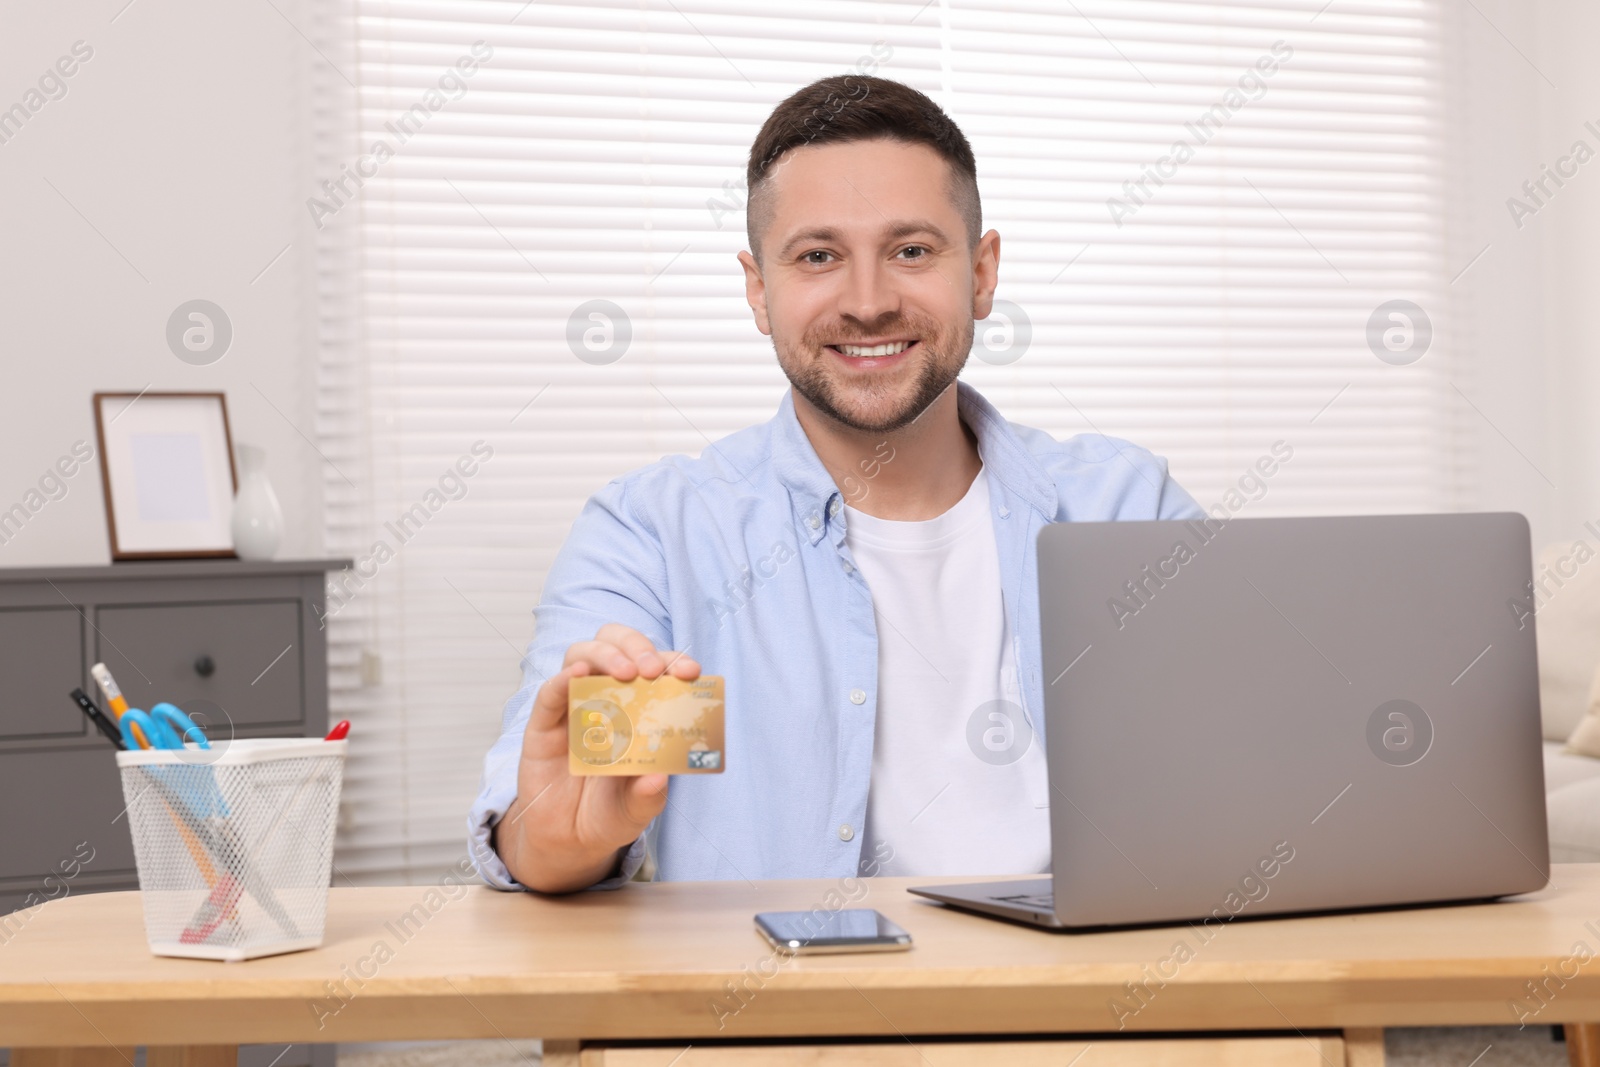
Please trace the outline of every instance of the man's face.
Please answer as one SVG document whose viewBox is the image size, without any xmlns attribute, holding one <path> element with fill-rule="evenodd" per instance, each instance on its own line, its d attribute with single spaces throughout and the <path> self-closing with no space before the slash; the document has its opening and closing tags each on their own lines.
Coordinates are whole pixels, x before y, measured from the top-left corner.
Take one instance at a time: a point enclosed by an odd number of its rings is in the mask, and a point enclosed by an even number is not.
<svg viewBox="0 0 1600 1067">
<path fill-rule="evenodd" d="M 953 383 L 971 351 L 975 319 L 989 315 L 997 271 L 999 237 L 992 230 L 982 238 L 975 255 L 969 251 L 964 222 L 951 196 L 948 164 L 930 147 L 887 139 L 801 147 L 783 155 L 771 175 L 772 219 L 761 239 L 762 260 L 741 252 L 749 299 L 759 329 L 772 337 L 779 363 L 797 393 L 835 421 L 864 433 L 889 433 L 910 423 Z"/>
</svg>

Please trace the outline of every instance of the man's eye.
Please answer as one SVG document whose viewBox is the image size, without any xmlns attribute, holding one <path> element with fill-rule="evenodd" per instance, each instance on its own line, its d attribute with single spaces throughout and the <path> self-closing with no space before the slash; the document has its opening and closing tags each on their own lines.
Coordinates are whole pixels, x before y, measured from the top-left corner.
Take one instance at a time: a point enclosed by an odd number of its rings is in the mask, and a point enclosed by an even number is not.
<svg viewBox="0 0 1600 1067">
<path fill-rule="evenodd" d="M 826 262 L 832 254 L 822 250 L 813 250 L 804 254 L 802 258 L 803 262 L 814 265 L 820 265 Z"/>
<path fill-rule="evenodd" d="M 900 251 L 900 255 L 904 258 L 913 260 L 917 259 L 924 258 L 928 251 L 925 246 L 908 246 Z"/>
</svg>

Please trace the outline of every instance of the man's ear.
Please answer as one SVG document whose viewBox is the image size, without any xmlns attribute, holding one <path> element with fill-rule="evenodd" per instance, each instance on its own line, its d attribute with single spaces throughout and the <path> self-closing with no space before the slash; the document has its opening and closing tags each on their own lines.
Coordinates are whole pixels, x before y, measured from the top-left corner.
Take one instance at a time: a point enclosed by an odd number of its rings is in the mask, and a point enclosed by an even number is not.
<svg viewBox="0 0 1600 1067">
<path fill-rule="evenodd" d="M 981 237 L 974 255 L 973 270 L 973 319 L 980 320 L 987 318 L 992 310 L 994 294 L 998 280 L 998 265 L 1000 250 L 1000 235 L 992 229 Z"/>
<path fill-rule="evenodd" d="M 741 251 L 737 257 L 744 271 L 747 302 L 752 310 L 755 323 L 762 334 L 770 336 L 772 332 L 768 313 L 765 284 L 759 264 L 749 251 Z"/>
</svg>

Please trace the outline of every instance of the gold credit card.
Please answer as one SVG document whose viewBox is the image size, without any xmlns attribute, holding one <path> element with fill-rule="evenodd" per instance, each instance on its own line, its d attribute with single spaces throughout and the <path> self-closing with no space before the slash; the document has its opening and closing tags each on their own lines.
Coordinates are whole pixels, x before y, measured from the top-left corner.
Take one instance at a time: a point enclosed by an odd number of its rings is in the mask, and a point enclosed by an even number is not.
<svg viewBox="0 0 1600 1067">
<path fill-rule="evenodd" d="M 636 679 L 627 683 L 604 675 L 587 675 L 569 680 L 569 768 L 572 774 L 584 776 L 631 776 L 656 773 L 675 774 L 720 773 L 724 768 L 724 678 L 706 675 L 689 682 L 665 674 L 654 680 Z"/>
</svg>

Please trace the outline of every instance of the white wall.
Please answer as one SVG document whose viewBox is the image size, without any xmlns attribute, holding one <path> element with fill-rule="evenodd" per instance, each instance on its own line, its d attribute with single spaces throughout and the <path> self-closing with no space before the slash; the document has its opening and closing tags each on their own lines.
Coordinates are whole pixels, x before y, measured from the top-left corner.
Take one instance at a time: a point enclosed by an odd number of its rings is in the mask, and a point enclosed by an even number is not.
<svg viewBox="0 0 1600 1067">
<path fill-rule="evenodd" d="M 1600 153 L 1600 137 L 1582 128 L 1586 119 L 1600 127 L 1600 74 L 1585 51 L 1600 34 L 1600 10 L 1589 0 L 1479 0 L 1459 8 L 1467 62 L 1462 72 L 1464 210 L 1455 250 L 1463 267 L 1486 243 L 1491 249 L 1455 284 L 1457 327 L 1469 333 L 1477 363 L 1460 385 L 1482 414 L 1463 404 L 1463 423 L 1477 461 L 1475 508 L 1521 510 L 1532 522 L 1535 546 L 1587 536 L 1581 522 L 1600 519 L 1600 339 L 1591 310 L 1600 291 L 1600 274 L 1593 251 L 1600 232 L 1600 157 L 1590 162 L 1518 228 L 1506 206 L 1508 197 L 1527 199 L 1520 186 L 1565 155 L 1578 137 Z"/>
<path fill-rule="evenodd" d="M 1593 58 L 1593 44 L 1600 39 L 1600 9 L 1590 0 L 1543 0 L 1536 60 L 1558 88 L 1539 82 L 1541 162 L 1552 164 L 1580 138 L 1598 154 L 1524 226 L 1524 232 L 1541 226 L 1544 239 L 1540 278 L 1548 369 L 1543 391 L 1552 429 L 1546 446 L 1555 452 L 1551 477 L 1560 486 L 1553 538 L 1582 537 L 1597 542 L 1581 525 L 1590 520 L 1600 529 L 1600 329 L 1596 313 L 1600 305 L 1600 134 L 1600 75 Z"/>
<path fill-rule="evenodd" d="M 93 5 L 15 4 L 0 12 L 0 110 L 20 101 L 42 73 L 82 39 L 95 53 L 0 151 L 0 508 L 19 502 L 50 464 L 78 439 L 94 441 L 89 397 L 94 390 L 224 390 L 236 441 L 263 444 L 287 523 L 281 558 L 320 552 L 322 460 L 305 438 L 315 438 L 314 232 L 303 202 L 313 191 L 307 87 L 310 67 L 322 61 L 289 21 L 310 34 L 307 0 L 237 5 L 178 0 L 98 0 Z M 1583 50 L 1600 35 L 1600 10 L 1589 0 L 1479 0 L 1460 7 L 1459 33 L 1469 62 L 1459 71 L 1463 137 L 1453 161 L 1463 179 L 1461 220 L 1451 253 L 1463 267 L 1486 243 L 1492 247 L 1454 286 L 1448 325 L 1476 351 L 1454 380 L 1482 413 L 1461 404 L 1463 466 L 1472 473 L 1472 507 L 1521 510 L 1533 522 L 1535 543 L 1580 536 L 1583 519 L 1600 519 L 1600 335 L 1590 311 L 1600 290 L 1600 270 L 1592 251 L 1600 234 L 1600 159 L 1591 162 L 1519 230 L 1504 203 L 1581 136 L 1600 149 L 1583 120 L 1600 121 L 1600 73 Z M 97 466 L 90 466 L 0 551 L 0 566 L 104 562 L 109 556 Z M 229 313 L 236 334 L 230 352 L 210 367 L 184 364 L 166 348 L 165 322 L 176 305 L 198 296 L 215 301 Z M 286 244 L 290 251 L 256 278 Z"/>
<path fill-rule="evenodd" d="M 279 558 L 315 555 L 321 547 L 321 479 L 318 455 L 301 435 L 314 433 L 313 232 L 303 200 L 311 193 L 305 84 L 316 54 L 279 12 L 304 26 L 302 0 L 239 4 L 173 0 L 97 0 L 91 3 L 13 3 L 0 10 L 0 112 L 15 104 L 80 39 L 94 52 L 68 80 L 66 96 L 45 103 L 0 151 L 0 511 L 18 502 L 74 440 L 95 441 L 90 396 L 95 390 L 221 390 L 226 392 L 234 442 L 263 444 L 287 525 Z M 0 551 L 0 566 L 106 562 L 109 552 L 97 463 L 70 479 L 66 496 L 43 507 Z M 166 320 L 177 305 L 193 298 L 210 299 L 227 311 L 235 331 L 231 347 L 218 363 L 196 367 L 176 359 L 165 343 Z M 264 275 L 256 277 L 287 244 L 292 247 Z"/>
</svg>

